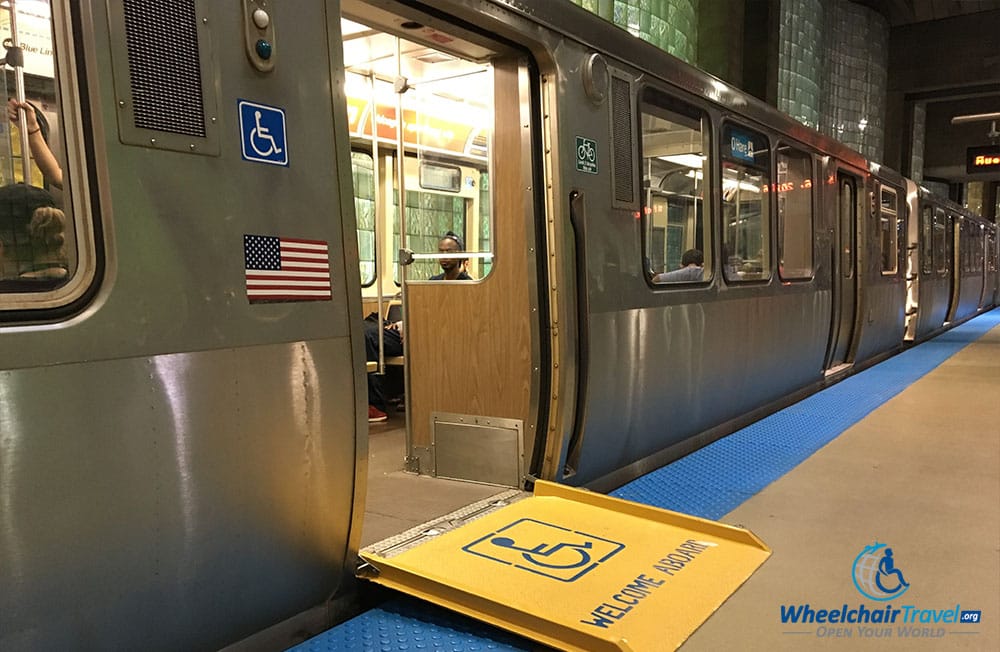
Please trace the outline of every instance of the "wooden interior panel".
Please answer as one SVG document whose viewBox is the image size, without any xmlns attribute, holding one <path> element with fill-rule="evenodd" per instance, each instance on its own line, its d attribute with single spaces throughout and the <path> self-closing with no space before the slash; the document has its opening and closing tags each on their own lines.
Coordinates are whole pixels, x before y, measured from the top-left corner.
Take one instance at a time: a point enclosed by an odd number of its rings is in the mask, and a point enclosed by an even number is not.
<svg viewBox="0 0 1000 652">
<path fill-rule="evenodd" d="M 431 445 L 430 417 L 433 411 L 527 420 L 530 402 L 531 341 L 527 246 L 529 221 L 522 183 L 522 150 L 517 63 L 513 61 L 495 64 L 495 93 L 496 111 L 491 182 L 493 207 L 494 263 L 491 275 L 479 283 L 462 282 L 409 284 L 406 293 L 406 358 L 410 368 L 409 407 L 412 445 L 420 447 Z"/>
</svg>

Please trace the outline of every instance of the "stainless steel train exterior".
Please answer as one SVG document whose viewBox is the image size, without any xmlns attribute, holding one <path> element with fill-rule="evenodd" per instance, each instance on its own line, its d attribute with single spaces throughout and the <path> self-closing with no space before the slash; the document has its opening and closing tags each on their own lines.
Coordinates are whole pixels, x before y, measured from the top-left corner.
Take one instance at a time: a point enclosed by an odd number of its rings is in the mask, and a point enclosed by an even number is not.
<svg viewBox="0 0 1000 652">
<path fill-rule="evenodd" d="M 180 0 L 174 3 L 52 0 L 49 6 L 54 48 L 52 79 L 63 180 L 54 201 L 67 216 L 68 274 L 39 282 L 5 264 L 0 286 L 0 649 L 213 649 L 236 643 L 279 648 L 291 632 L 327 624 L 349 600 L 364 505 L 367 450 L 360 262 L 351 151 L 365 141 L 353 131 L 348 92 L 341 13 L 363 27 L 356 40 L 386 34 L 433 51 L 424 63 L 463 60 L 488 71 L 492 91 L 486 154 L 474 156 L 489 179 L 492 270 L 476 282 L 403 281 L 410 446 L 407 464 L 430 475 L 445 467 L 448 440 L 434 426 L 447 413 L 481 428 L 492 419 L 515 425 L 516 486 L 541 478 L 604 490 L 686 453 L 775 408 L 994 305 L 998 298 L 996 227 L 565 1 L 298 2 Z M 283 293 L 256 289 L 257 237 L 326 252 L 316 280 Z M 702 251 L 700 275 L 676 283 L 667 276 L 687 248 Z M 403 152 L 395 178 L 407 178 L 405 137 L 397 132 L 382 152 Z M 459 450 L 461 464 L 493 465 L 486 447 Z M 423 82 L 395 76 L 400 96 Z M 391 199 L 392 168 L 381 177 Z"/>
<path fill-rule="evenodd" d="M 352 217 L 351 186 L 340 75 L 339 9 L 336 3 L 274 3 L 272 29 L 287 36 L 275 43 L 272 73 L 257 70 L 248 58 L 246 34 L 253 27 L 240 2 L 121 3 L 51 2 L 56 88 L 64 145 L 62 207 L 70 227 L 70 276 L 57 287 L 8 274 L 2 285 L 0 400 L 0 648 L 7 650 L 202 650 L 219 648 L 325 602 L 352 573 L 345 571 L 357 474 L 363 470 L 366 423 L 359 415 L 361 379 L 351 325 L 360 322 Z M 255 233 L 327 242 L 332 293 L 326 302 L 249 303 L 243 237 Z M 296 130 L 287 132 L 288 167 L 242 159 L 238 101 L 281 107 Z M 22 25 L 42 11 L 21 1 Z"/>
<path fill-rule="evenodd" d="M 909 211 L 907 246 L 908 250 L 907 277 L 908 289 L 906 341 L 920 340 L 936 333 L 949 324 L 966 319 L 998 303 L 998 269 L 997 226 L 953 203 L 935 196 L 907 179 Z"/>
</svg>

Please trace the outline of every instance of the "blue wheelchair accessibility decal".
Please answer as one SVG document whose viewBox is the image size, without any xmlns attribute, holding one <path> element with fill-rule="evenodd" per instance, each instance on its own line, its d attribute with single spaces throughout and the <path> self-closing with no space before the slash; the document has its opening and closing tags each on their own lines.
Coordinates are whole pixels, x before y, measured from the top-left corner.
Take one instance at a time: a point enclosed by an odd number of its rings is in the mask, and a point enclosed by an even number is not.
<svg viewBox="0 0 1000 652">
<path fill-rule="evenodd" d="M 242 137 L 242 155 L 245 160 L 284 166 L 288 166 L 289 162 L 287 152 L 285 115 L 282 109 L 243 100 L 239 100 L 240 129 Z"/>
<path fill-rule="evenodd" d="M 625 548 L 625 544 L 524 517 L 461 548 L 469 553 L 563 582 L 574 582 Z"/>
</svg>

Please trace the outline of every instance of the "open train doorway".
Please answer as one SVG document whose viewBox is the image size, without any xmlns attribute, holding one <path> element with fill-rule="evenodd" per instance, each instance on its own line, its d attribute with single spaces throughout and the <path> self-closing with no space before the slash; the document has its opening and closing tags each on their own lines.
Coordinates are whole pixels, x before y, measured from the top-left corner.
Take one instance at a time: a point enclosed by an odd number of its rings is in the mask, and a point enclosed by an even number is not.
<svg viewBox="0 0 1000 652">
<path fill-rule="evenodd" d="M 506 489 L 522 489 L 528 476 L 538 408 L 538 361 L 537 284 L 530 252 L 535 249 L 531 191 L 530 82 L 525 54 L 408 7 L 350 1 L 343 3 L 345 87 L 351 137 L 363 309 L 369 338 L 381 341 L 368 356 L 369 380 L 379 385 L 387 400 L 373 407 L 387 419 L 370 423 L 368 496 L 362 546 Z M 398 329 L 402 350 L 390 347 L 397 337 L 384 328 Z"/>
</svg>

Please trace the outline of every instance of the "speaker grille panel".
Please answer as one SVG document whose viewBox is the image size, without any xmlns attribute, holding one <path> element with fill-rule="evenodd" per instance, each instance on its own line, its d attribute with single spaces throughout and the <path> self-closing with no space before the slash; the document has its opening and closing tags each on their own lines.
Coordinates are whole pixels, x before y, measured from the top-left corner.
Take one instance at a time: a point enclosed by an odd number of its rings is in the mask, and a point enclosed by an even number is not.
<svg viewBox="0 0 1000 652">
<path fill-rule="evenodd" d="M 195 0 L 124 0 L 123 4 L 134 127 L 199 137 L 205 137 L 206 133 Z"/>
<path fill-rule="evenodd" d="M 632 147 L 632 118 L 630 84 L 627 80 L 612 76 L 611 82 L 612 122 L 613 146 L 614 184 L 614 196 L 616 201 L 628 203 L 634 202 L 634 177 Z"/>
</svg>

